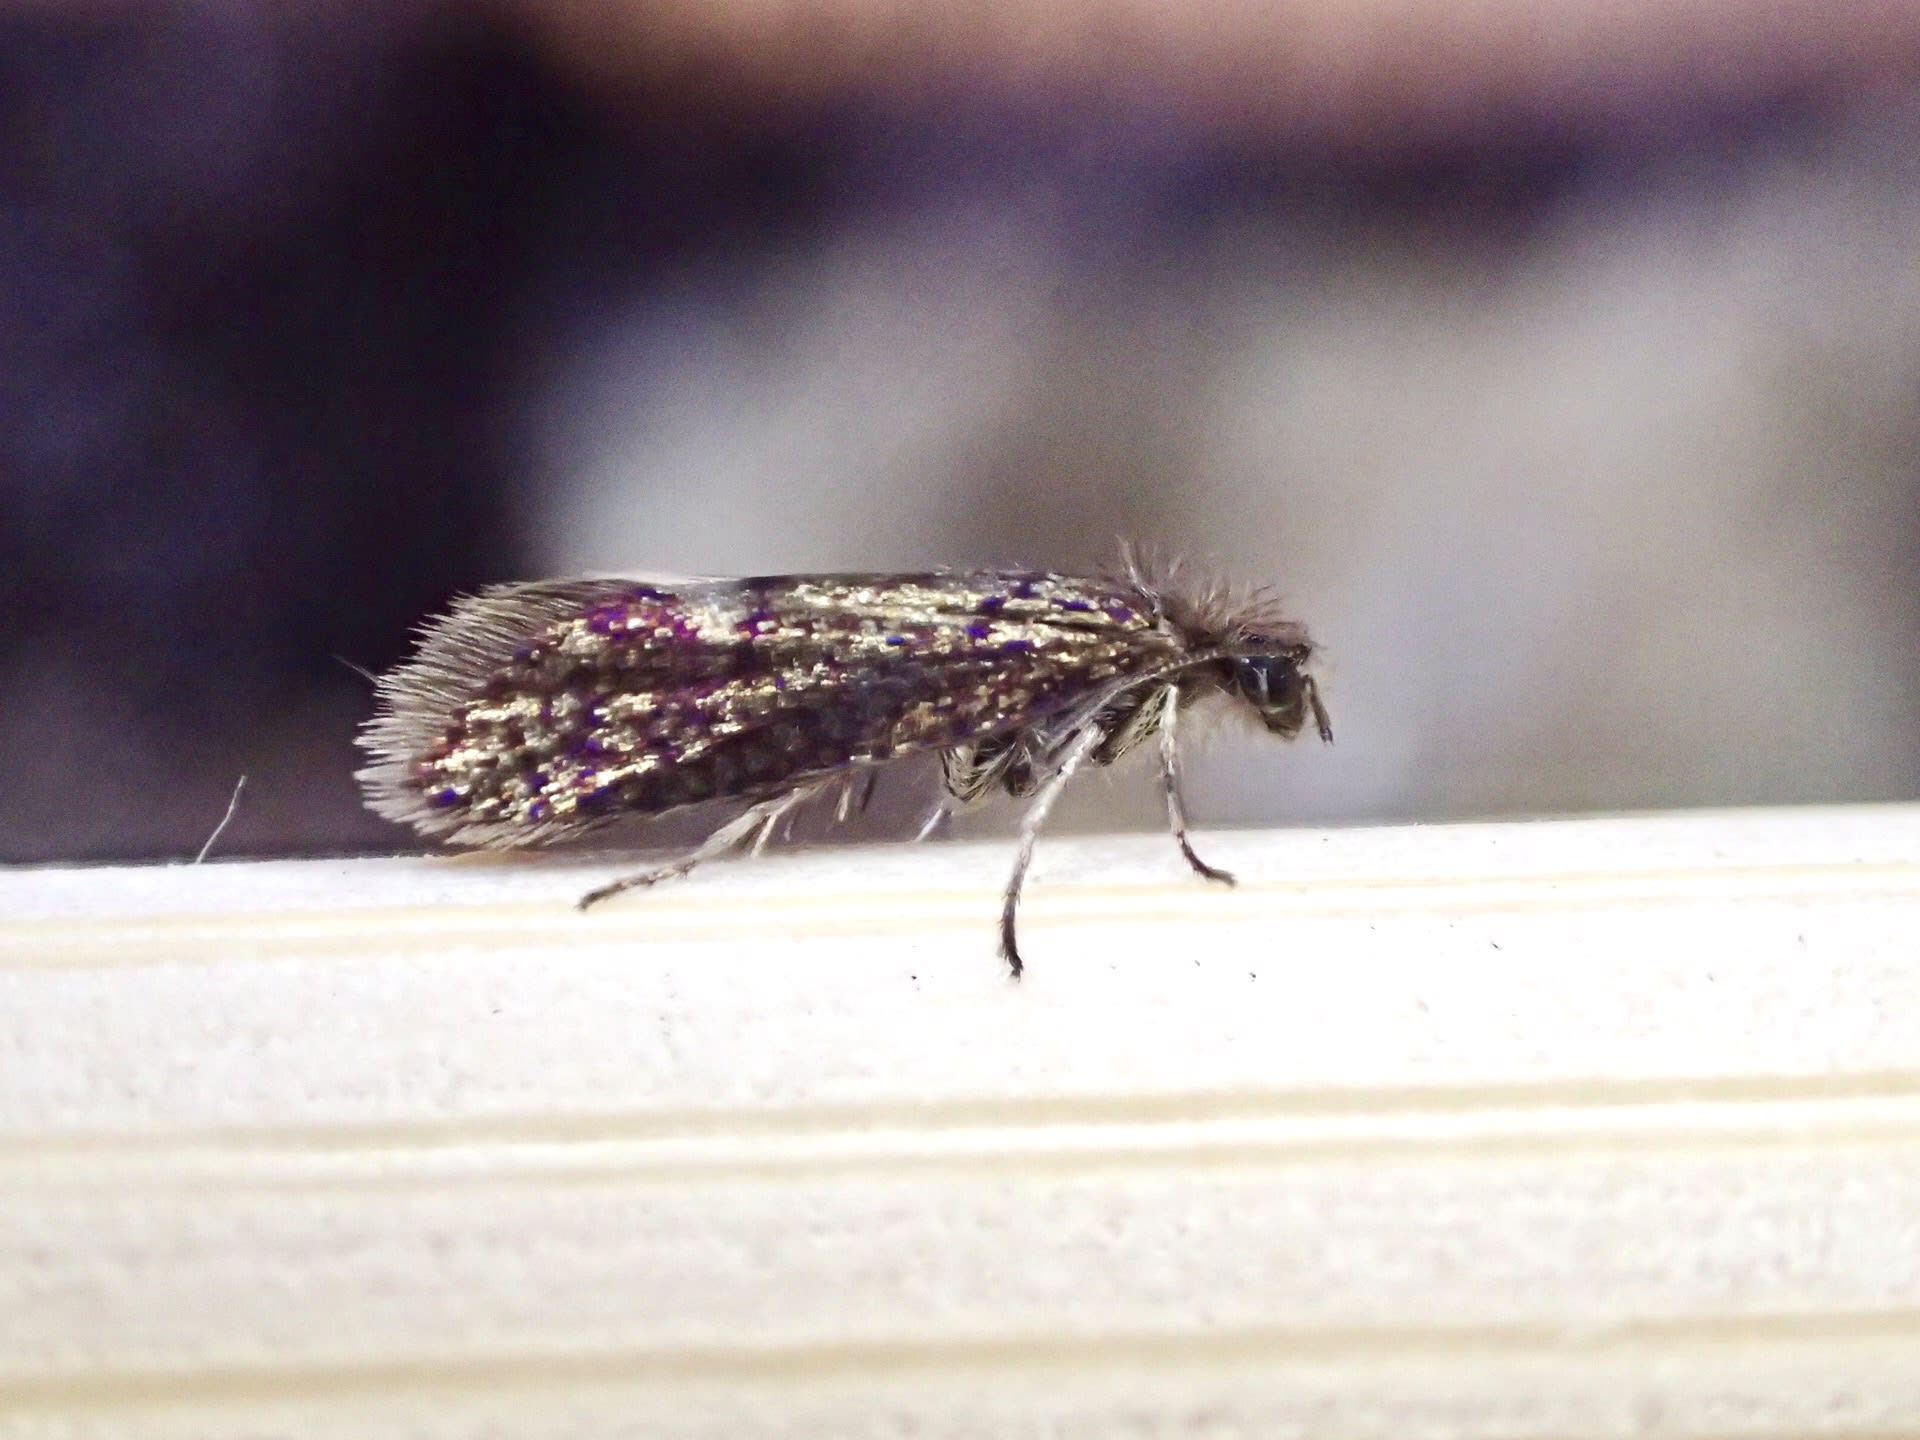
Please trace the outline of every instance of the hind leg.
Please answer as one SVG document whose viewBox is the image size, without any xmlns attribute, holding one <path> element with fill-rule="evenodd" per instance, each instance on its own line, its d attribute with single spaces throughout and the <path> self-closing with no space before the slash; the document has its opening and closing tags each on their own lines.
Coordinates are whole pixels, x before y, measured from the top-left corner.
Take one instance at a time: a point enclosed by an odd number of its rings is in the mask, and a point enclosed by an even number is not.
<svg viewBox="0 0 1920 1440">
<path fill-rule="evenodd" d="M 745 841 L 757 828 L 760 832 L 753 851 L 757 854 L 764 848 L 774 829 L 791 811 L 821 788 L 819 783 L 801 786 L 793 790 L 756 803 L 715 830 L 697 847 L 679 859 L 650 870 L 619 878 L 584 894 L 576 904 L 582 911 L 627 890 L 651 886 L 661 881 L 684 876 L 700 864 L 721 854 Z"/>
</svg>

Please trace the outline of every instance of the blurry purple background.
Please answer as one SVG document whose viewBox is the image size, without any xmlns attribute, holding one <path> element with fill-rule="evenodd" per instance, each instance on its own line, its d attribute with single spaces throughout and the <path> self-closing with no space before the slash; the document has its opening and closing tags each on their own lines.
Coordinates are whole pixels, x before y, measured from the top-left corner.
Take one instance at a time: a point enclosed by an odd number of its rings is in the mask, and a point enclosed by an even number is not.
<svg viewBox="0 0 1920 1440">
<path fill-rule="evenodd" d="M 1893 5 L 1822 28 L 1820 7 L 1776 6 L 1748 33 L 1739 7 L 1473 9 L 1489 35 L 1382 35 L 1379 14 L 1342 6 L 1192 7 L 1188 34 L 1091 3 L 1038 11 L 1056 23 L 943 33 L 850 0 L 796 18 L 762 6 L 0 7 L 0 859 L 191 856 L 248 775 L 222 855 L 403 846 L 408 838 L 361 811 L 351 773 L 372 670 L 402 654 L 411 625 L 458 591 L 496 580 L 609 569 L 716 573 L 1008 563 L 1085 567 L 1131 536 L 1279 587 L 1328 648 L 1323 680 L 1341 742 L 1325 754 L 1224 727 L 1191 760 L 1198 823 L 1331 822 L 1589 809 L 1913 797 L 1920 776 L 1920 17 Z M 1072 797 L 1066 824 L 1153 824 L 1153 783 L 1128 775 Z"/>
</svg>

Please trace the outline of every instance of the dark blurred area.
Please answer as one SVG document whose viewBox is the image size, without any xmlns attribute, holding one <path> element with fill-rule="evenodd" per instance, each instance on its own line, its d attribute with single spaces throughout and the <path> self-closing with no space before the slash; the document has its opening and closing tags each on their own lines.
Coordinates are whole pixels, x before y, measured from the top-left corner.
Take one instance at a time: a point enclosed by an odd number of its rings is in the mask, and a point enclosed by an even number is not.
<svg viewBox="0 0 1920 1440">
<path fill-rule="evenodd" d="M 1749 35 L 1731 10 L 1621 11 L 1600 65 L 1569 65 L 1549 12 L 1516 11 L 1484 45 L 1392 43 L 1331 7 L 1309 45 L 1268 47 L 1247 12 L 1194 8 L 1193 33 L 1131 35 L 1098 6 L 935 35 L 898 13 L 827 7 L 817 25 L 775 7 L 199 7 L 0 7 L 0 748 L 0 857 L 14 861 L 192 856 L 248 776 L 220 853 L 290 854 L 409 844 L 359 807 L 352 734 L 371 706 L 367 681 L 451 595 L 494 580 L 603 569 L 722 573 L 1000 563 L 1087 566 L 1130 535 L 1280 586 L 1326 643 L 1340 749 L 1322 758 L 1224 734 L 1196 773 L 1201 822 L 1463 816 L 1567 809 L 1888 799 L 1920 789 L 1920 117 L 1919 18 L 1883 8 L 1874 32 L 1787 6 Z M 1146 781 L 1077 799 L 1079 823 L 1145 823 L 1156 801 Z"/>
</svg>

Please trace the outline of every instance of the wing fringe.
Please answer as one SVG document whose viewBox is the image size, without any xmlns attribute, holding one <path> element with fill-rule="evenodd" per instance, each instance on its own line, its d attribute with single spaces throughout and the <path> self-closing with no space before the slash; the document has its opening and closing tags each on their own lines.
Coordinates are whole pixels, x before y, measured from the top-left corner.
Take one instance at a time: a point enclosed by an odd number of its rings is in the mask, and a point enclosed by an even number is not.
<svg viewBox="0 0 1920 1440">
<path fill-rule="evenodd" d="M 458 811 L 443 811 L 429 804 L 413 782 L 415 762 L 443 733 L 450 717 L 528 640 L 576 616 L 583 608 L 614 600 L 638 582 L 632 577 L 596 577 L 502 584 L 456 599 L 447 611 L 420 624 L 414 654 L 375 680 L 376 711 L 356 739 L 371 761 L 356 773 L 370 807 L 378 814 L 430 836 L 478 845 L 537 844 L 553 837 L 537 826 L 476 824 Z"/>
</svg>

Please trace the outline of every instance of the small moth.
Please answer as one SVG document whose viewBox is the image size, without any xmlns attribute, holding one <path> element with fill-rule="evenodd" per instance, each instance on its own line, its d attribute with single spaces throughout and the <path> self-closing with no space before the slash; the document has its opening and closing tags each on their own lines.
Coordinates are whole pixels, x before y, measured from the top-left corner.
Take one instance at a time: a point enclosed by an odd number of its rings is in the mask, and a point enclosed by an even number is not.
<svg viewBox="0 0 1920 1440">
<path fill-rule="evenodd" d="M 457 601 L 447 614 L 424 625 L 415 655 L 377 681 L 378 711 L 358 739 L 372 761 L 358 774 L 374 811 L 452 844 L 507 848 L 572 838 L 613 819 L 731 801 L 742 807 L 688 854 L 585 894 L 580 907 L 686 872 L 755 835 L 756 853 L 797 805 L 838 785 L 843 819 L 856 786 L 896 757 L 938 752 L 947 792 L 926 825 L 998 788 L 1028 800 L 1000 918 L 1001 953 L 1017 979 L 1023 969 L 1014 920 L 1039 829 L 1065 785 L 1083 764 L 1106 765 L 1155 738 L 1172 835 L 1191 868 L 1210 881 L 1233 882 L 1192 850 L 1181 797 L 1175 732 L 1189 706 L 1214 694 L 1237 698 L 1283 740 L 1297 736 L 1310 718 L 1323 742 L 1332 729 L 1307 665 L 1315 647 L 1261 595 L 1186 589 L 1130 560 L 1113 576 L 991 570 L 890 574 L 810 574 L 669 582 L 606 578 L 501 585 Z"/>
</svg>

